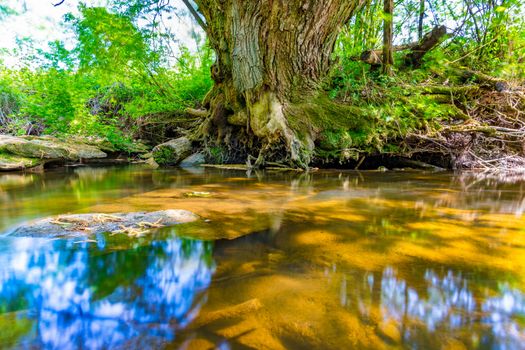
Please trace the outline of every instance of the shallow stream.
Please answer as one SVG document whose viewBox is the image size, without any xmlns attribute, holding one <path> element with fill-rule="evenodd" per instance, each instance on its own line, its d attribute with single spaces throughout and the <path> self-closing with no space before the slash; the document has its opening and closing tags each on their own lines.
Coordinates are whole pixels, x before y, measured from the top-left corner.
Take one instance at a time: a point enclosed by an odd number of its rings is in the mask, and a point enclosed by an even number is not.
<svg viewBox="0 0 525 350">
<path fill-rule="evenodd" d="M 320 171 L 307 174 L 285 173 L 251 173 L 206 169 L 176 170 L 149 170 L 138 167 L 92 168 L 54 170 L 43 174 L 0 174 L 0 348 L 89 349 L 215 349 L 493 349 L 520 349 L 525 347 L 525 182 L 507 183 L 470 174 L 399 172 Z M 11 237 L 5 234 L 21 223 L 37 218 L 68 213 L 110 213 L 159 210 L 164 209 L 188 209 L 204 218 L 199 222 L 164 228 L 138 238 L 105 234 L 92 237 L 61 239 L 42 237 Z"/>
</svg>

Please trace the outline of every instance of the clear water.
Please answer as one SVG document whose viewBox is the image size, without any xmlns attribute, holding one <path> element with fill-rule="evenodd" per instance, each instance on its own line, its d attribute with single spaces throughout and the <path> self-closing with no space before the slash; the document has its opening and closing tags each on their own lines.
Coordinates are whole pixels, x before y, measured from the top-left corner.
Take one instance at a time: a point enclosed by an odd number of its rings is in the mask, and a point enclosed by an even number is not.
<svg viewBox="0 0 525 350">
<path fill-rule="evenodd" d="M 137 167 L 117 168 L 81 168 L 37 174 L 0 174 L 0 247 L 0 348 L 89 349 L 212 349 L 400 349 L 525 349 L 525 183 L 490 180 L 473 175 L 323 171 L 309 174 L 231 172 L 216 170 L 148 170 Z M 202 216 L 203 221 L 158 230 L 139 238 L 105 234 L 84 239 L 51 239 L 44 237 L 11 237 L 5 234 L 14 226 L 35 218 L 77 212 L 110 213 L 162 209 L 188 209 Z M 192 196 L 196 192 L 209 192 L 205 197 Z"/>
</svg>

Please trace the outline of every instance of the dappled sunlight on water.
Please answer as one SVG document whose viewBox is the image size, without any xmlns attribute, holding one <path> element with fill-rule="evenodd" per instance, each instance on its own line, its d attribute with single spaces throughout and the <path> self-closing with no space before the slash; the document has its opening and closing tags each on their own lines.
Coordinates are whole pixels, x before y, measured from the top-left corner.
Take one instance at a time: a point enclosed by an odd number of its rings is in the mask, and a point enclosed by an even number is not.
<svg viewBox="0 0 525 350">
<path fill-rule="evenodd" d="M 73 171 L 38 174 L 0 176 L 0 230 L 7 232 L 11 226 L 33 218 L 70 212 L 120 212 L 167 209 L 187 209 L 203 217 L 200 221 L 154 232 L 143 238 L 102 235 L 88 239 L 93 240 L 0 237 L 0 347 L 91 348 L 251 348 L 345 348 L 368 349 L 405 348 L 432 349 L 519 349 L 525 342 L 525 182 L 500 182 L 467 174 L 390 173 L 322 171 L 308 174 L 231 172 L 206 169 L 153 171 L 135 167 L 118 169 L 77 169 Z"/>
</svg>

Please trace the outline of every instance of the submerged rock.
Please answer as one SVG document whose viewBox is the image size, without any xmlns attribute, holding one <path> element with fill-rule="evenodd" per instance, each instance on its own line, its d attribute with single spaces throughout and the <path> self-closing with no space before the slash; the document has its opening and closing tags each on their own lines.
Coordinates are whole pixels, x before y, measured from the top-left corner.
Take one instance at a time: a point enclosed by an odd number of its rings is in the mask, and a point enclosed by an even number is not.
<svg viewBox="0 0 525 350">
<path fill-rule="evenodd" d="M 181 137 L 176 139 L 168 141 L 153 148 L 153 156 L 156 162 L 161 165 L 177 165 L 184 159 L 190 155 L 192 150 L 191 141 L 185 137 Z"/>
<path fill-rule="evenodd" d="M 255 312 L 259 311 L 263 306 L 260 300 L 256 298 L 254 298 L 239 304 L 227 307 L 220 310 L 215 311 L 199 315 L 199 316 L 189 327 L 192 329 L 196 329 L 215 322 L 220 321 L 224 322 L 224 321 L 233 319 L 253 314 Z"/>
<path fill-rule="evenodd" d="M 399 330 L 396 322 L 392 320 L 386 320 L 378 324 L 377 331 L 380 337 L 386 341 L 391 344 L 398 344 L 401 342 L 402 338 L 401 334 Z"/>
<path fill-rule="evenodd" d="M 205 156 L 201 153 L 195 153 L 186 158 L 180 163 L 180 167 L 186 168 L 187 167 L 193 167 L 198 166 L 205 163 Z"/>
<path fill-rule="evenodd" d="M 163 211 L 107 214 L 80 214 L 64 215 L 35 220 L 19 226 L 6 233 L 11 236 L 52 237 L 58 237 L 62 236 L 73 237 L 104 233 L 121 233 L 131 235 L 138 235 L 146 233 L 150 230 L 185 223 L 196 221 L 198 216 L 186 210 L 161 210 Z"/>
</svg>

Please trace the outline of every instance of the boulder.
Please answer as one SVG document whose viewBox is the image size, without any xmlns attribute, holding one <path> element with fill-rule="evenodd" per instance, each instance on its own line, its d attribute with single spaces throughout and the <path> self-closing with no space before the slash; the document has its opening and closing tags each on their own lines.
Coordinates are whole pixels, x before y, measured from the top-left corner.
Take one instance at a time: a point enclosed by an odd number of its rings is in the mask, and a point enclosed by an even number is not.
<svg viewBox="0 0 525 350">
<path fill-rule="evenodd" d="M 190 167 L 200 166 L 200 165 L 205 163 L 205 156 L 201 153 L 197 153 L 193 154 L 181 161 L 180 166 L 181 167 L 185 168 Z"/>
<path fill-rule="evenodd" d="M 138 235 L 158 228 L 196 221 L 198 216 L 186 210 L 161 210 L 163 211 L 107 214 L 83 214 L 63 215 L 34 220 L 16 227 L 6 233 L 11 236 L 26 237 L 74 237 L 99 234 L 107 232 L 110 233 L 119 233 L 131 235 Z"/>
<path fill-rule="evenodd" d="M 129 153 L 142 154 L 144 154 L 150 152 L 151 148 L 144 143 L 139 140 L 136 140 L 126 146 L 124 150 Z"/>
<path fill-rule="evenodd" d="M 113 153 L 121 151 L 129 153 L 140 154 L 146 153 L 150 151 L 150 147 L 146 145 L 146 144 L 139 140 L 135 140 L 128 144 L 121 145 L 121 148 L 119 149 L 107 139 L 103 138 L 90 136 L 86 137 L 80 136 L 73 136 L 68 139 L 68 142 L 90 145 L 95 147 L 105 152 Z"/>
<path fill-rule="evenodd" d="M 156 146 L 152 151 L 154 159 L 158 164 L 163 165 L 177 165 L 184 159 L 190 155 L 192 150 L 191 142 L 187 137 L 181 137 Z"/>
<path fill-rule="evenodd" d="M 80 143 L 61 143 L 69 152 L 69 156 L 71 160 L 86 159 L 97 159 L 106 158 L 107 154 L 98 148 L 94 146 Z"/>
<path fill-rule="evenodd" d="M 43 159 L 59 159 L 66 158 L 68 154 L 67 150 L 62 147 L 58 147 L 54 142 L 46 139 L 27 139 L 19 137 L 8 136 L 0 135 L 0 151 L 24 157 L 29 157 Z"/>
</svg>

